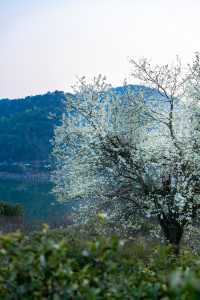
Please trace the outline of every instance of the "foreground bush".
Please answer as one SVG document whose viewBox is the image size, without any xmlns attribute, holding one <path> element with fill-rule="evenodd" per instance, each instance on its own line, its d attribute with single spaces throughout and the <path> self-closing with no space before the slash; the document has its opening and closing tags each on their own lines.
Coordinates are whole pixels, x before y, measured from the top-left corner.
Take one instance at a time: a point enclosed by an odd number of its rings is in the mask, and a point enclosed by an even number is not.
<svg viewBox="0 0 200 300">
<path fill-rule="evenodd" d="M 14 299 L 18 300 L 27 299 L 50 299 L 54 300 L 81 299 L 155 299 L 200 299 L 200 277 L 199 258 L 185 250 L 178 259 L 171 255 L 169 247 L 161 247 L 149 246 L 142 242 L 135 243 L 128 241 L 125 242 L 116 238 L 94 238 L 90 241 L 84 241 L 79 238 L 61 231 L 50 231 L 44 228 L 42 232 L 33 234 L 29 236 L 25 236 L 19 233 L 8 235 L 2 235 L 0 238 L 0 298 L 5 300 Z"/>
</svg>

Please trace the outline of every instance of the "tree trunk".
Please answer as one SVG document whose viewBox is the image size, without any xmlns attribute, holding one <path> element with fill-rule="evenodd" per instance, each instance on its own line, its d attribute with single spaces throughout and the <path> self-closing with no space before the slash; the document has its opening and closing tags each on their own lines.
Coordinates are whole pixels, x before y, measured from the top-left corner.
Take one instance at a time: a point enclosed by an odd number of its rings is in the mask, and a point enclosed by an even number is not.
<svg viewBox="0 0 200 300">
<path fill-rule="evenodd" d="M 182 225 L 176 220 L 170 217 L 164 217 L 163 219 L 159 218 L 159 222 L 161 226 L 163 232 L 166 239 L 170 244 L 171 245 L 175 255 L 178 255 L 180 251 L 180 242 L 183 235 L 183 232 L 184 226 Z"/>
</svg>

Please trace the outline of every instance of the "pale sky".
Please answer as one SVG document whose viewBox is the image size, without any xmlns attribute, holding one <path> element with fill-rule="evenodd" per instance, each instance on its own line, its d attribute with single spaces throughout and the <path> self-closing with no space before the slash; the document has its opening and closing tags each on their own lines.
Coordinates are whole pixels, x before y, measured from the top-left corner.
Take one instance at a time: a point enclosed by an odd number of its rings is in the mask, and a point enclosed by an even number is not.
<svg viewBox="0 0 200 300">
<path fill-rule="evenodd" d="M 101 73 L 107 76 L 109 82 L 116 86 L 121 85 L 125 77 L 129 76 L 131 70 L 127 58 L 149 57 L 154 63 L 170 63 L 178 53 L 186 62 L 191 60 L 195 51 L 200 51 L 200 0 L 0 0 L 0 98 L 15 98 L 38 94 L 56 90 L 70 91 L 72 86 L 76 80 L 76 76 L 86 76 L 90 78 Z"/>
</svg>

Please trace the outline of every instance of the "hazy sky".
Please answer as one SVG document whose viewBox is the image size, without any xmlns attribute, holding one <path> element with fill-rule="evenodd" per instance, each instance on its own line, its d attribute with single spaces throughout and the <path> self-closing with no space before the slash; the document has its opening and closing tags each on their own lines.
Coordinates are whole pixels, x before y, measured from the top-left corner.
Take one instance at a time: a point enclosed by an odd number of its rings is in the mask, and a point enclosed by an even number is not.
<svg viewBox="0 0 200 300">
<path fill-rule="evenodd" d="M 100 73 L 104 74 L 114 86 L 122 84 L 124 78 L 129 76 L 130 71 L 128 57 L 147 57 L 158 63 L 168 63 L 178 54 L 184 59 L 190 61 L 195 51 L 200 51 L 200 0 L 194 0 L 57 0 L 0 0 L 0 98 L 8 97 L 13 98 L 59 90 L 69 91 L 78 76 L 85 76 L 92 77 Z"/>
</svg>

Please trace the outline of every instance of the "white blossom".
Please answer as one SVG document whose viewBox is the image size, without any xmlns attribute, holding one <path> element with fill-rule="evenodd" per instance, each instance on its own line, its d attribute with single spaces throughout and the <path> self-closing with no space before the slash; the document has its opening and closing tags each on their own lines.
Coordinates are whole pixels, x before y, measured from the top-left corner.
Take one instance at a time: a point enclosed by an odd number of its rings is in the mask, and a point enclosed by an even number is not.
<svg viewBox="0 0 200 300">
<path fill-rule="evenodd" d="M 79 210 L 95 213 L 104 208 L 109 218 L 122 221 L 127 226 L 135 215 L 135 211 L 139 210 L 141 214 L 158 217 L 163 230 L 170 220 L 182 228 L 192 220 L 193 216 L 199 205 L 200 145 L 200 96 L 200 80 L 198 55 L 193 65 L 184 73 L 180 60 L 173 66 L 157 66 L 153 68 L 147 60 L 138 61 L 130 60 L 134 68 L 133 76 L 139 79 L 147 86 L 152 88 L 151 95 L 145 98 L 142 92 L 135 93 L 131 85 L 125 85 L 122 93 L 118 93 L 107 83 L 104 77 L 99 76 L 89 83 L 83 77 L 75 88 L 75 96 L 67 100 L 66 112 L 63 116 L 62 126 L 55 128 L 54 154 L 56 158 L 56 170 L 54 174 L 55 190 L 60 200 L 77 199 L 84 199 L 83 205 Z"/>
</svg>

